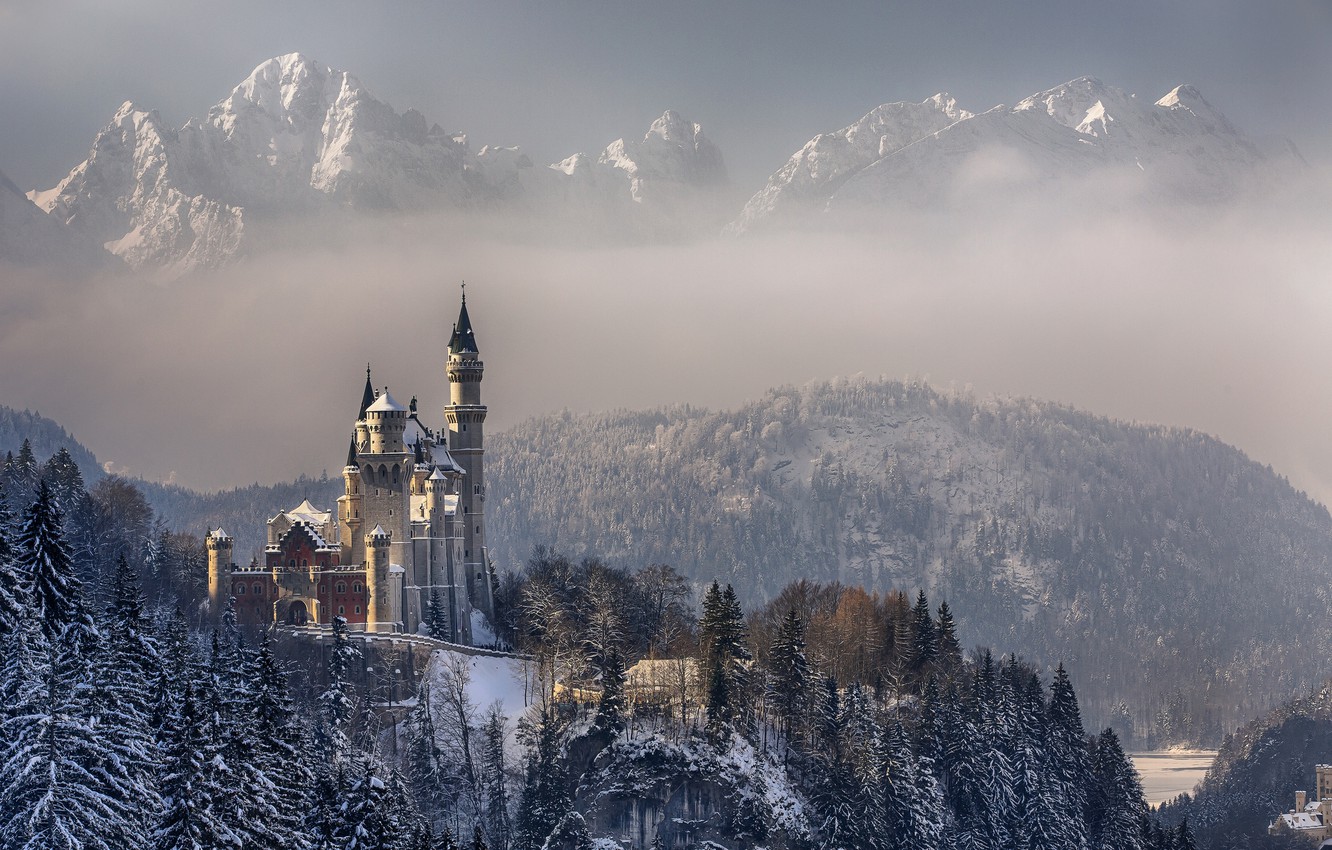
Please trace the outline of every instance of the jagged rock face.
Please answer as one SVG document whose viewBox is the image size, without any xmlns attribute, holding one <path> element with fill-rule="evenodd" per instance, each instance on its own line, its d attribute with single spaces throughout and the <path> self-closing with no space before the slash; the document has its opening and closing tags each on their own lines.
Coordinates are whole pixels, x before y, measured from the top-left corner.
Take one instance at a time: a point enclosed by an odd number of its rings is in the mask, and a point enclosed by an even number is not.
<svg viewBox="0 0 1332 850">
<path fill-rule="evenodd" d="M 993 193 L 1010 200 L 1026 191 L 1069 178 L 1092 178 L 1111 171 L 1129 184 L 1126 191 L 1145 199 L 1211 202 L 1234 196 L 1270 167 L 1285 168 L 1301 162 L 1293 147 L 1267 154 L 1241 134 L 1191 86 L 1180 86 L 1154 103 L 1147 102 L 1087 76 L 1028 97 L 1012 108 L 998 107 L 977 115 L 958 108 L 952 98 L 941 94 L 921 104 L 886 104 L 849 127 L 812 139 L 752 198 L 730 228 L 734 233 L 791 221 L 791 214 L 839 213 L 838 222 L 867 209 L 955 207 Z M 1084 198 L 1092 206 L 1101 198 Z"/>
<path fill-rule="evenodd" d="M 254 243 L 254 231 L 287 216 L 307 217 L 328 209 L 408 211 L 468 208 L 505 208 L 646 230 L 635 210 L 646 197 L 672 199 L 726 179 L 720 154 L 695 125 L 669 112 L 656 121 L 642 143 L 613 142 L 599 162 L 580 154 L 547 168 L 538 168 L 516 147 L 487 146 L 474 153 L 463 134 L 447 133 L 413 109 L 401 114 L 366 91 L 355 77 L 295 53 L 263 62 L 203 119 L 190 119 L 179 131 L 164 127 L 159 116 L 126 102 L 94 140 L 89 157 L 54 188 L 29 194 L 38 207 L 101 243 L 132 266 L 178 271 L 223 265 Z"/>
<path fill-rule="evenodd" d="M 717 847 L 738 850 L 759 845 L 777 850 L 799 844 L 812 834 L 802 798 L 794 791 L 784 770 L 737 736 L 722 752 L 698 738 L 672 743 L 660 738 L 619 739 L 599 750 L 592 768 L 581 775 L 574 803 L 593 836 L 612 838 L 625 847 L 652 847 L 657 839 L 663 848 Z"/>
</svg>

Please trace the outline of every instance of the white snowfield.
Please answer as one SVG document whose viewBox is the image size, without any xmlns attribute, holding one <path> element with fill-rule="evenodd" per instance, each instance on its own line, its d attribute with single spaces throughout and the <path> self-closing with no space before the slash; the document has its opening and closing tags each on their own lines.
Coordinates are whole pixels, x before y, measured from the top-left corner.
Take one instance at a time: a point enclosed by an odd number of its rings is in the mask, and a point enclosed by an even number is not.
<svg viewBox="0 0 1332 850">
<path fill-rule="evenodd" d="M 133 267 L 154 267 L 169 272 L 221 265 L 241 253 L 253 229 L 279 217 L 315 217 L 330 209 L 406 211 L 512 207 L 599 216 L 597 222 L 635 220 L 636 209 L 649 202 L 669 203 L 690 192 L 726 181 L 721 155 L 696 125 L 669 111 L 656 121 L 641 142 L 613 141 L 598 158 L 580 153 L 550 167 L 538 168 L 516 147 L 486 146 L 474 152 L 464 134 L 445 131 L 412 109 L 401 114 L 372 96 L 355 77 L 294 52 L 262 63 L 203 119 L 191 119 L 178 129 L 165 126 L 157 113 L 126 102 L 94 139 L 88 158 L 53 188 L 28 193 L 39 208 L 95 239 Z"/>
<path fill-rule="evenodd" d="M 960 108 L 951 96 L 941 93 L 921 103 L 892 103 L 879 106 L 853 125 L 814 137 L 771 177 L 727 229 L 736 234 L 767 224 L 789 224 L 828 214 L 852 216 L 867 209 L 936 207 L 968 202 L 989 192 L 1006 198 L 1062 179 L 1137 174 L 1128 191 L 1138 198 L 1206 202 L 1230 198 L 1273 169 L 1289 171 L 1304 163 L 1290 142 L 1265 151 L 1239 132 L 1193 86 L 1181 85 L 1153 103 L 1086 76 L 1026 98 L 1011 108 L 999 106 L 977 115 Z M 1092 195 L 1081 200 L 1092 206 L 1106 199 Z"/>
</svg>

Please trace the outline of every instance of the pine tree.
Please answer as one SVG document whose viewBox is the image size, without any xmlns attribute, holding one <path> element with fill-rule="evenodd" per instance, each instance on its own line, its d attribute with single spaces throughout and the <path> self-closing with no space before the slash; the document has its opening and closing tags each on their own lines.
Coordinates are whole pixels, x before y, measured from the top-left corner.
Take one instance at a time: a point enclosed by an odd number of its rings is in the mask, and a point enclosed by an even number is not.
<svg viewBox="0 0 1332 850">
<path fill-rule="evenodd" d="M 37 498 L 25 513 L 23 529 L 18 541 L 20 575 L 27 588 L 47 639 L 52 641 L 67 628 L 74 627 L 95 635 L 96 630 L 82 600 L 81 583 L 74 572 L 69 553 L 64 542 L 61 526 L 61 514 L 49 488 L 44 481 L 39 484 Z"/>
<path fill-rule="evenodd" d="M 437 820 L 445 814 L 452 778 L 446 767 L 444 754 L 439 744 L 434 717 L 429 677 L 423 679 L 418 691 L 417 702 L 407 720 L 408 739 L 406 757 L 408 781 L 427 820 Z"/>
<path fill-rule="evenodd" d="M 789 747 L 793 738 L 804 726 L 811 674 L 805 651 L 804 624 L 793 607 L 786 613 L 770 651 L 772 674 L 770 699 L 777 711 L 781 725 L 781 731 Z"/>
<path fill-rule="evenodd" d="M 1050 690 L 1050 698 L 1046 714 L 1046 762 L 1052 793 L 1056 796 L 1052 806 L 1064 812 L 1084 812 L 1087 804 L 1085 782 L 1090 770 L 1085 734 L 1075 693 L 1070 678 L 1061 663 L 1057 668 Z M 1067 846 L 1073 848 L 1085 847 L 1087 843 L 1085 817 L 1066 818 Z"/>
<path fill-rule="evenodd" d="M 341 850 L 395 850 L 400 836 L 399 825 L 392 816 L 393 808 L 386 781 L 380 774 L 376 759 L 363 755 L 357 759 L 357 770 L 340 812 L 333 836 L 333 846 Z"/>
<path fill-rule="evenodd" d="M 321 757 L 339 769 L 345 763 L 349 749 L 347 732 L 355 710 L 354 692 L 349 677 L 351 666 L 360 656 L 360 652 L 351 642 L 345 617 L 335 616 L 332 622 L 332 644 L 327 657 L 328 686 L 319 698 L 319 745 L 322 751 Z"/>
<path fill-rule="evenodd" d="M 431 636 L 441 640 L 451 640 L 450 618 L 448 610 L 443 601 L 438 587 L 434 587 L 431 591 L 428 603 L 426 621 Z"/>
<path fill-rule="evenodd" d="M 486 795 L 486 824 L 488 833 L 498 848 L 505 848 L 509 846 L 512 829 L 509 816 L 509 801 L 506 758 L 504 749 L 505 731 L 505 718 L 498 706 L 493 706 L 482 728 L 483 746 L 482 761 Z"/>
<path fill-rule="evenodd" d="M 86 494 L 83 478 L 77 464 L 73 459 L 67 448 L 62 447 L 49 459 L 39 473 L 41 478 L 49 483 L 53 497 L 65 512 L 71 511 L 78 499 Z"/>
<path fill-rule="evenodd" d="M 1091 768 L 1087 793 L 1087 813 L 1088 845 L 1091 850 L 1110 850 L 1117 847 L 1126 850 L 1144 850 L 1137 824 L 1148 811 L 1138 778 L 1132 764 L 1124 753 L 1113 730 L 1107 727 L 1096 740 L 1091 756 Z"/>
<path fill-rule="evenodd" d="M 559 725 L 549 711 L 544 711 L 532 733 L 532 739 L 525 774 L 525 783 L 515 826 L 516 846 L 522 850 L 535 850 L 543 845 L 547 838 L 570 810 L 572 802 L 569 796 L 567 770 L 559 749 Z"/>
<path fill-rule="evenodd" d="M 937 664 L 941 673 L 946 676 L 951 676 L 962 668 L 962 651 L 957 635 L 956 624 L 946 601 L 942 601 L 938 610 L 937 633 Z"/>
<path fill-rule="evenodd" d="M 13 517 L 8 505 L 7 494 L 0 486 L 0 636 L 16 628 L 26 609 L 26 598 L 20 577 L 17 559 L 16 536 Z"/>
<path fill-rule="evenodd" d="M 35 494 L 40 477 L 40 470 L 29 438 L 24 438 L 18 456 L 12 456 L 12 463 L 7 459 L 6 468 L 7 490 L 18 498 L 26 500 Z"/>
<path fill-rule="evenodd" d="M 18 667 L 4 671 L 18 678 L 6 686 L 13 701 L 5 706 L 0 729 L 0 847 L 39 850 L 46 848 L 85 848 L 89 850 L 117 850 L 125 846 L 142 846 L 145 839 L 134 801 L 137 788 L 125 765 L 133 754 L 126 751 L 119 736 L 104 734 L 86 699 L 88 667 L 75 632 L 66 629 L 55 642 L 47 639 L 34 619 L 9 635 L 7 650 L 18 658 Z"/>
<path fill-rule="evenodd" d="M 925 592 L 920 589 L 915 605 L 912 610 L 912 627 L 908 669 L 918 682 L 923 682 L 932 670 L 938 651 L 938 637 Z"/>
<path fill-rule="evenodd" d="M 602 691 L 598 706 L 596 721 L 601 728 L 613 731 L 621 730 L 624 722 L 624 713 L 626 705 L 624 664 L 617 648 L 611 647 L 607 655 L 603 660 L 601 677 Z"/>
<path fill-rule="evenodd" d="M 254 661 L 252 676 L 252 700 L 246 716 L 248 735 L 253 746 L 242 764 L 249 782 L 242 809 L 243 820 L 238 829 L 245 838 L 245 847 L 260 850 L 300 850 L 307 846 L 302 821 L 308 810 L 313 778 L 305 762 L 305 741 L 297 725 L 284 674 L 274 654 L 270 635 L 265 633 Z"/>
<path fill-rule="evenodd" d="M 703 672 L 706 689 L 709 733 L 717 740 L 723 728 L 735 722 L 741 715 L 745 707 L 743 701 L 746 683 L 745 671 L 741 662 L 749 658 L 742 612 L 733 588 L 729 584 L 723 592 L 715 581 L 705 597 L 699 628 L 703 654 Z"/>
</svg>

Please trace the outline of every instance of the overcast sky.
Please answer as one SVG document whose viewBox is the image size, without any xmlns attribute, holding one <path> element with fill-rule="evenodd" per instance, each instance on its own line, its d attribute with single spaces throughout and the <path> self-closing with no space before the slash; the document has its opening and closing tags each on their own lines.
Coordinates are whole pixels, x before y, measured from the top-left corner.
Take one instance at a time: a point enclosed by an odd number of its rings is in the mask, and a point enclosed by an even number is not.
<svg viewBox="0 0 1332 850">
<path fill-rule="evenodd" d="M 340 466 L 366 359 L 398 395 L 417 394 L 436 425 L 446 389 L 441 366 L 459 278 L 475 283 L 475 319 L 488 366 L 485 391 L 496 429 L 560 407 L 589 410 L 683 403 L 731 408 L 778 385 L 859 373 L 926 376 L 942 386 L 973 384 L 979 393 L 1032 394 L 1109 415 L 1202 429 L 1234 443 L 1326 501 L 1332 500 L 1332 395 L 1328 389 L 1332 207 L 1316 190 L 1313 201 L 1174 218 L 1137 212 L 1071 217 L 1056 208 L 1013 209 L 980 220 L 909 221 L 865 239 L 829 233 L 801 242 L 762 239 L 629 249 L 501 244 L 428 218 L 385 239 L 374 233 L 338 252 L 280 252 L 172 285 L 129 279 L 64 280 L 0 269 L 0 403 L 50 414 L 117 469 L 203 488 L 288 479 Z M 666 107 L 699 121 L 722 149 L 737 187 L 750 191 L 816 132 L 843 127 L 879 103 L 949 91 L 969 110 L 988 109 L 1085 74 L 1152 99 L 1189 81 L 1247 133 L 1288 135 L 1316 165 L 1308 182 L 1326 181 L 1332 118 L 1332 2 L 1150 2 L 715 3 L 423 2 L 367 3 L 0 0 L 0 169 L 23 188 L 51 186 L 84 157 L 92 137 L 125 99 L 159 110 L 171 125 L 203 114 L 264 59 L 294 50 L 356 74 L 375 96 L 484 143 L 517 144 L 546 162 L 640 133 Z M 360 333 L 347 340 L 370 293 L 410 306 L 393 338 Z"/>
<path fill-rule="evenodd" d="M 780 3 L 764 0 L 636 2 L 416 2 L 108 0 L 0 0 L 0 170 L 25 189 L 52 185 L 85 155 L 92 137 L 125 99 L 159 111 L 173 126 L 204 113 L 262 60 L 295 50 L 358 76 L 371 92 L 401 111 L 413 106 L 447 129 L 466 131 L 475 143 L 518 145 L 549 162 L 579 151 L 596 151 L 615 138 L 640 135 L 655 116 L 670 107 L 699 122 L 724 151 L 735 184 L 751 191 L 814 133 L 844 126 L 881 102 L 922 99 L 944 89 L 975 112 L 1088 74 L 1153 100 L 1183 81 L 1194 84 L 1245 131 L 1291 136 L 1309 157 L 1324 157 L 1332 126 L 1332 0 L 1224 0 L 1080 2 L 1076 0 Z"/>
</svg>

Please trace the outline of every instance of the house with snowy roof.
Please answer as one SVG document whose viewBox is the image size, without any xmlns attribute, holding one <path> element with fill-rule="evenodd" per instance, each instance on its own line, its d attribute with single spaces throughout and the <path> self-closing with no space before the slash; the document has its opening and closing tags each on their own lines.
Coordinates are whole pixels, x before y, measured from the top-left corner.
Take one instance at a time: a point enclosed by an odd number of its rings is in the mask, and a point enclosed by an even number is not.
<svg viewBox="0 0 1332 850">
<path fill-rule="evenodd" d="M 485 496 L 483 431 L 487 410 L 479 397 L 483 370 L 464 294 L 460 313 L 448 346 L 446 370 L 451 401 L 444 409 L 446 428 L 437 433 L 421 421 L 415 397 L 404 407 L 387 390 L 374 388 L 369 368 L 343 472 L 345 490 L 333 511 L 316 507 L 308 499 L 269 518 L 263 562 L 238 567 L 232 560 L 232 540 L 222 528 L 207 535 L 210 613 L 216 618 L 231 600 L 239 622 L 247 624 L 327 624 L 340 615 L 355 629 L 376 632 L 419 632 L 427 621 L 446 630 L 445 638 L 460 643 L 472 642 L 472 619 L 477 613 L 493 621 L 492 569 L 487 554 L 484 517 Z"/>
<path fill-rule="evenodd" d="M 1323 841 L 1322 847 L 1332 847 L 1332 765 L 1320 764 L 1315 766 L 1315 780 L 1316 794 L 1311 800 L 1304 790 L 1296 791 L 1294 808 L 1288 812 L 1279 814 L 1269 826 L 1269 835 L 1293 833 L 1311 840 Z"/>
</svg>

